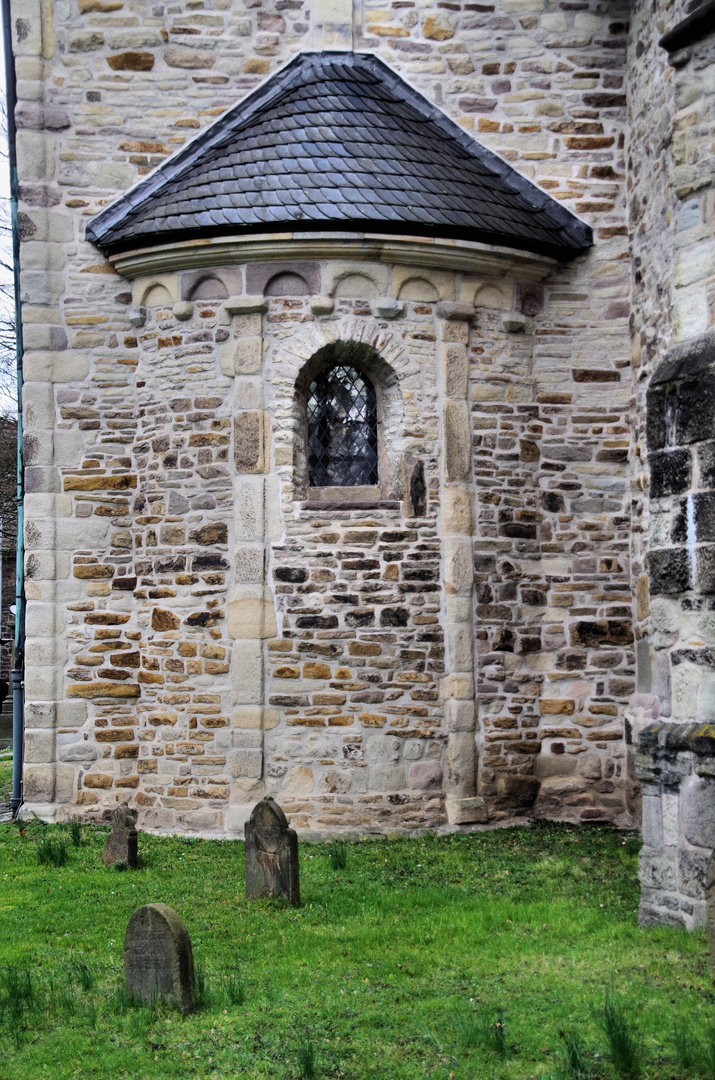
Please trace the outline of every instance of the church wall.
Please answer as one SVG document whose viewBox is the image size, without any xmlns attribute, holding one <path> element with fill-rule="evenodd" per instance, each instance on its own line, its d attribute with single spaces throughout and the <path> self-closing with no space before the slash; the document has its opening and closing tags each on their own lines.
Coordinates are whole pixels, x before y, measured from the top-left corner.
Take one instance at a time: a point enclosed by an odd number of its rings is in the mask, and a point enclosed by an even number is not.
<svg viewBox="0 0 715 1080">
<path fill-rule="evenodd" d="M 475 479 L 479 504 L 475 564 L 479 665 L 478 699 L 483 729 L 482 792 L 492 794 L 497 807 L 532 806 L 538 815 L 556 814 L 582 820 L 624 818 L 630 807 L 623 736 L 623 710 L 634 688 L 634 662 L 628 569 L 629 524 L 627 478 L 629 385 L 626 359 L 617 336 L 610 349 L 591 341 L 585 327 L 576 353 L 563 343 L 564 308 L 575 304 L 569 285 L 548 281 L 530 294 L 524 305 L 537 314 L 529 318 L 526 337 L 511 337 L 502 333 L 495 313 L 479 311 L 472 347 L 472 412 Z"/>
<path fill-rule="evenodd" d="M 461 322 L 440 317 L 476 311 L 466 301 L 396 301 L 398 318 L 379 319 L 379 299 L 290 297 L 184 301 L 187 274 L 134 282 L 135 361 L 127 370 L 118 408 L 116 379 L 106 399 L 65 385 L 57 392 L 63 432 L 83 444 L 82 465 L 59 470 L 71 541 L 69 580 L 60 584 L 70 654 L 60 673 L 65 694 L 55 753 L 75 812 L 100 814 L 121 795 L 135 802 L 144 827 L 225 832 L 240 829 L 252 803 L 266 791 L 275 795 L 301 829 L 413 828 L 444 823 L 452 735 L 465 725 L 459 697 L 450 703 L 450 676 L 459 666 L 459 636 L 444 588 L 450 519 L 439 455 L 445 325 L 468 361 L 476 512 L 465 531 L 476 575 L 467 588 L 468 652 L 475 643 L 477 716 L 466 734 L 479 750 L 478 790 L 493 821 L 535 811 L 578 819 L 623 820 L 626 812 L 621 716 L 634 674 L 627 592 L 627 518 L 624 514 L 623 396 L 616 363 L 569 368 L 570 392 L 555 390 L 546 341 L 560 312 L 548 303 L 552 287 L 422 270 L 422 289 L 433 280 L 446 294 L 477 297 L 476 313 Z M 331 504 L 307 507 L 296 478 L 295 384 L 306 361 L 336 338 L 373 347 L 396 374 L 401 402 L 400 429 L 387 433 L 402 459 L 423 467 L 427 505 L 420 511 L 395 499 L 342 511 Z M 395 293 L 409 270 L 363 264 L 355 291 L 375 291 L 371 276 Z M 265 429 L 260 447 L 245 439 L 243 417 L 260 417 Z M 31 547 L 29 590 L 43 590 L 40 552 Z M 256 267 L 216 270 L 217 279 L 247 281 Z M 322 292 L 337 276 L 331 263 L 315 266 Z M 41 782 L 47 766 L 32 763 L 27 774 Z M 27 650 L 34 658 L 44 643 L 32 634 Z M 512 311 L 514 296 L 530 315 Z"/>
<path fill-rule="evenodd" d="M 128 5 L 92 0 L 56 4 L 54 21 L 25 0 L 13 12 L 18 71 L 23 293 L 26 344 L 28 651 L 26 800 L 44 812 L 101 812 L 121 795 L 141 807 L 145 827 L 221 831 L 241 828 L 246 807 L 264 790 L 273 791 L 303 829 L 416 827 L 445 821 L 444 787 L 468 797 L 469 744 L 476 737 L 480 760 L 476 788 L 493 820 L 528 812 L 625 821 L 630 807 L 622 721 L 635 676 L 628 579 L 629 282 L 624 208 L 625 8 L 535 11 L 532 4 L 505 3 L 493 10 L 367 7 L 353 43 L 377 53 L 462 125 L 594 225 L 596 248 L 570 266 L 554 269 L 544 282 L 484 280 L 428 268 L 435 292 L 411 293 L 407 268 L 373 267 L 379 285 L 371 296 L 340 295 L 340 267 L 321 265 L 310 293 L 335 295 L 335 312 L 316 316 L 307 297 L 270 296 L 267 310 L 230 314 L 209 296 L 188 306 L 196 272 L 133 283 L 120 278 L 82 235 L 90 217 L 315 38 L 304 8 Z M 402 507 L 306 512 L 295 507 L 292 384 L 330 324 L 389 352 L 397 367 L 405 413 L 400 454 L 423 459 L 428 497 L 425 517 L 414 518 Z M 454 481 L 440 453 L 446 415 L 469 418 L 474 468 Z M 474 589 L 459 583 L 449 608 L 443 590 L 446 550 L 461 552 L 465 535 L 473 539 Z M 464 400 L 443 386 L 443 359 L 452 344 L 466 348 L 470 374 Z M 229 297 L 263 293 L 255 266 L 219 267 Z M 227 341 L 260 349 L 264 373 L 226 374 Z M 446 531 L 441 496 L 453 483 L 475 518 Z M 380 322 L 375 297 L 402 292 L 405 314 Z M 437 316 L 437 300 L 477 306 L 468 321 Z M 237 469 L 235 454 L 258 439 L 264 459 Z M 477 716 L 462 706 L 475 678 Z"/>
</svg>

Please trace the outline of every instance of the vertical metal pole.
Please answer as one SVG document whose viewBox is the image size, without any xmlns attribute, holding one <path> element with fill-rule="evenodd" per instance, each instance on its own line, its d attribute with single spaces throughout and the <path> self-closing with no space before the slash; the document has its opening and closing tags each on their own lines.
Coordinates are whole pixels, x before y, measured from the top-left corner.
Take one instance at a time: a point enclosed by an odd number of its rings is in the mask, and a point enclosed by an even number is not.
<svg viewBox="0 0 715 1080">
<path fill-rule="evenodd" d="M 13 781 L 11 803 L 12 812 L 16 815 L 22 802 L 22 783 L 24 736 L 23 683 L 25 629 L 24 589 L 23 498 L 24 491 L 22 410 L 23 350 L 20 291 L 20 248 L 18 224 L 18 189 L 15 116 L 16 98 L 16 77 L 12 45 L 10 0 L 1 0 L 6 76 L 6 93 L 12 237 L 16 347 L 17 395 L 17 519 L 15 623 L 14 662 L 11 676 L 13 699 Z"/>
</svg>

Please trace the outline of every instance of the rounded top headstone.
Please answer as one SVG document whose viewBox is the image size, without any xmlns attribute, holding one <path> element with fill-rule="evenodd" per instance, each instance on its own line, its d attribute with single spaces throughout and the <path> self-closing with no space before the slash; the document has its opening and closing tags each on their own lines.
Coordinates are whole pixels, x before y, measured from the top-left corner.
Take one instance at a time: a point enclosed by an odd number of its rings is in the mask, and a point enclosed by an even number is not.
<svg viewBox="0 0 715 1080">
<path fill-rule="evenodd" d="M 267 853 L 275 853 L 279 846 L 281 838 L 289 828 L 287 818 L 279 805 L 274 799 L 267 797 L 257 803 L 252 812 L 250 820 L 254 828 L 257 846 L 261 850 Z"/>
<path fill-rule="evenodd" d="M 165 903 L 153 903 L 137 909 L 130 918 L 124 940 L 124 965 L 127 990 L 132 997 L 148 1004 L 160 1001 L 177 1006 L 187 1013 L 195 1009 L 194 968 L 191 941 L 185 925 L 179 915 Z"/>
</svg>

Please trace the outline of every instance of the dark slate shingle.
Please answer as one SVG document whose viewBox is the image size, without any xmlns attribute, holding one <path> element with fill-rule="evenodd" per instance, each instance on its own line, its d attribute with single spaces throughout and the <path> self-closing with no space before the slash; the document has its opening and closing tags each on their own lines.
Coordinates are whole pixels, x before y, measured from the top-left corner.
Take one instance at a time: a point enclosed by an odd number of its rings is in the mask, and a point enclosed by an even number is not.
<svg viewBox="0 0 715 1080">
<path fill-rule="evenodd" d="M 373 231 L 456 238 L 503 245 L 570 259 L 592 244 L 590 228 L 507 163 L 474 140 L 373 55 L 331 52 L 301 54 L 94 219 L 85 235 L 108 253 L 194 235 L 226 235 L 281 227 Z"/>
</svg>

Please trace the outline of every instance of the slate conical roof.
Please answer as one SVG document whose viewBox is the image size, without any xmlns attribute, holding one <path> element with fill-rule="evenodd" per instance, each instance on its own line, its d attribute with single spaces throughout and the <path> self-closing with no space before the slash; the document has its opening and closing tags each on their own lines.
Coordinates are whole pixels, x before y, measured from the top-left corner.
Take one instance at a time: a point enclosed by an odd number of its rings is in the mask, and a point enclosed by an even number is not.
<svg viewBox="0 0 715 1080">
<path fill-rule="evenodd" d="M 472 240 L 542 253 L 562 259 L 572 258 L 591 244 L 591 229 L 499 157 L 479 144 L 373 55 L 343 52 L 302 53 L 94 219 L 85 235 L 108 253 L 195 237 L 255 232 L 317 230 L 363 231 Z"/>
</svg>

